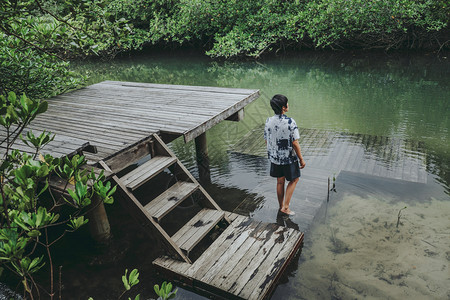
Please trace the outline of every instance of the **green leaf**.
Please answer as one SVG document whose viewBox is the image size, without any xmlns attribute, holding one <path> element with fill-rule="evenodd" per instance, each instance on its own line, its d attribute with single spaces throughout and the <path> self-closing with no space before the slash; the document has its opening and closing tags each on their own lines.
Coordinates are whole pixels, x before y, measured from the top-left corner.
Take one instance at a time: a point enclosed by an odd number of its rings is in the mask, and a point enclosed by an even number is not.
<svg viewBox="0 0 450 300">
<path fill-rule="evenodd" d="M 32 230 L 28 232 L 27 235 L 31 237 L 37 237 L 41 235 L 41 234 L 39 230 Z"/>
<path fill-rule="evenodd" d="M 49 169 L 47 165 L 45 164 L 43 164 L 38 170 L 38 171 L 36 175 L 41 178 L 44 177 L 46 177 L 49 173 Z"/>
<path fill-rule="evenodd" d="M 75 203 L 79 203 L 81 202 L 79 198 L 78 197 L 78 196 L 73 190 L 69 189 L 67 191 L 72 198 L 75 202 Z"/>
<path fill-rule="evenodd" d="M 126 268 L 125 273 L 122 277 L 122 281 L 124 286 L 127 291 L 131 289 L 131 287 L 128 282 L 127 275 L 128 270 Z"/>
<path fill-rule="evenodd" d="M 89 219 L 83 217 L 85 216 L 83 216 L 73 219 L 72 218 L 68 224 L 69 227 L 73 229 L 71 230 L 76 230 L 80 228 L 82 226 L 88 223 Z"/>
</svg>

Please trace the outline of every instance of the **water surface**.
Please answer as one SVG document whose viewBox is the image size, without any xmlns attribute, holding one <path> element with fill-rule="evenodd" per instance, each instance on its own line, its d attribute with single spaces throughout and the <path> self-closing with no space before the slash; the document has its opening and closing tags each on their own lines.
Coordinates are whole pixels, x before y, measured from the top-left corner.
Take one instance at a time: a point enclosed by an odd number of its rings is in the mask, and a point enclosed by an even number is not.
<svg viewBox="0 0 450 300">
<path fill-rule="evenodd" d="M 274 293 L 273 299 L 339 299 L 371 297 L 392 298 L 448 298 L 449 274 L 450 201 L 449 197 L 450 125 L 449 121 L 450 71 L 448 59 L 431 55 L 388 55 L 369 53 L 355 55 L 304 53 L 295 56 L 274 58 L 261 61 L 231 62 L 216 62 L 204 57 L 178 54 L 124 58 L 115 61 L 79 63 L 73 68 L 90 76 L 90 83 L 111 80 L 260 89 L 261 97 L 246 108 L 243 122 L 222 122 L 207 132 L 212 171 L 212 184 L 207 189 L 223 209 L 232 211 L 250 194 L 261 178 L 267 178 L 267 167 L 254 157 L 229 155 L 230 148 L 252 129 L 263 124 L 266 118 L 272 114 L 268 101 L 273 94 L 282 93 L 289 97 L 290 109 L 289 114 L 303 128 L 329 130 L 353 134 L 361 134 L 421 142 L 426 161 L 428 180 L 426 186 L 344 172 L 337 177 L 337 191 L 307 234 L 303 251 L 291 265 Z M 170 145 L 184 164 L 196 175 L 194 146 L 178 139 Z M 396 227 L 398 211 L 403 208 L 400 225 Z M 196 298 L 195 294 L 181 292 L 186 299 Z M 152 281 L 143 289 L 151 294 Z M 274 217 L 266 222 L 276 222 Z"/>
</svg>

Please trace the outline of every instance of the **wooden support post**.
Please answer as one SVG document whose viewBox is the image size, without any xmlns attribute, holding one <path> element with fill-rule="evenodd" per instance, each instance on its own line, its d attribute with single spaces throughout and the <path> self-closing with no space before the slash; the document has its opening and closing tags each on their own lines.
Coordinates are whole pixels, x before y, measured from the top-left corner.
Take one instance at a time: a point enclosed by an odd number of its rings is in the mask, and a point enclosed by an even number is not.
<svg viewBox="0 0 450 300">
<path fill-rule="evenodd" d="M 231 121 L 233 121 L 237 122 L 243 120 L 244 116 L 244 109 L 242 109 L 233 114 L 225 120 Z"/>
<path fill-rule="evenodd" d="M 92 199 L 92 203 L 91 205 L 92 209 L 87 216 L 89 220 L 88 224 L 89 224 L 90 231 L 93 238 L 98 242 L 102 244 L 107 244 L 111 238 L 110 225 L 106 212 L 103 201 L 100 200 L 96 194 Z"/>
<path fill-rule="evenodd" d="M 199 178 L 201 183 L 211 183 L 210 173 L 210 169 L 208 151 L 206 136 L 206 132 L 205 132 L 196 137 L 195 139 L 196 153 L 197 163 L 199 174 Z"/>
</svg>

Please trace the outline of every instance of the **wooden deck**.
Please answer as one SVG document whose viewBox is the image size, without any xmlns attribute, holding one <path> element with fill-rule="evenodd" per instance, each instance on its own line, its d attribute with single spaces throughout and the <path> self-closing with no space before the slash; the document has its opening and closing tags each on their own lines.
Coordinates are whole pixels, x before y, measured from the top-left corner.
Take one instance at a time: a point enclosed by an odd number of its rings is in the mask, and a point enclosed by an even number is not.
<svg viewBox="0 0 450 300">
<path fill-rule="evenodd" d="M 35 119 L 29 128 L 36 132 L 44 130 L 51 131 L 65 141 L 75 139 L 96 147 L 98 152 L 94 154 L 87 153 L 87 158 L 95 162 L 108 159 L 148 139 L 154 132 L 174 138 L 183 136 L 186 142 L 193 139 L 223 120 L 232 119 L 250 103 L 259 97 L 259 90 L 192 86 L 186 86 L 110 81 L 106 81 L 48 99 L 48 111 Z"/>
<path fill-rule="evenodd" d="M 232 213 L 227 213 L 228 218 L 233 221 L 227 228 L 202 255 L 201 257 L 191 264 L 166 257 L 159 258 L 152 263 L 162 271 L 172 278 L 177 278 L 182 282 L 199 291 L 206 290 L 213 291 L 215 296 L 224 299 L 262 299 L 270 295 L 276 281 L 299 248 L 303 240 L 303 233 L 287 227 L 255 221 L 249 218 Z"/>
<path fill-rule="evenodd" d="M 91 163 L 107 171 L 123 196 L 118 198 L 130 212 L 151 235 L 161 240 L 171 258 L 159 258 L 153 263 L 163 272 L 175 276 L 192 287 L 226 299 L 260 299 L 270 295 L 279 277 L 299 248 L 303 240 L 303 232 L 275 224 L 267 224 L 228 212 L 224 212 L 164 143 L 182 135 L 186 142 L 203 135 L 211 127 L 224 120 L 241 120 L 244 107 L 259 97 L 259 90 L 253 90 L 207 87 L 181 86 L 141 83 L 106 81 L 49 99 L 47 112 L 37 117 L 28 128 L 36 134 L 44 130 L 55 133 L 57 138 L 43 150 L 62 156 L 72 154 L 88 149 L 93 153 L 84 153 Z M 165 223 L 161 219 L 174 212 L 174 208 L 195 193 L 201 208 L 192 219 L 183 224 L 177 224 L 177 232 L 170 235 Z M 153 180 L 164 173 L 171 173 L 176 182 L 152 199 L 138 199 L 133 192 L 144 185 L 151 185 Z M 196 246 L 204 242 L 204 238 L 219 227 L 224 229 L 211 245 L 202 252 L 194 262 L 192 253 Z M 19 148 L 25 146 L 18 143 Z"/>
</svg>

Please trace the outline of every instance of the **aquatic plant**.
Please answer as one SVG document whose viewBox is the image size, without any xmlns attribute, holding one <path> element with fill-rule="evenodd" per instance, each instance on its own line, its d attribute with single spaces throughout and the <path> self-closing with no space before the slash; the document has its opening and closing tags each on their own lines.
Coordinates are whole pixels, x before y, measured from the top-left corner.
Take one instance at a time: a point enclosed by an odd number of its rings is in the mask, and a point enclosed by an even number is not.
<svg viewBox="0 0 450 300">
<path fill-rule="evenodd" d="M 333 182 L 332 187 L 330 191 L 337 192 L 336 187 L 336 176 L 334 172 L 332 180 Z"/>
<path fill-rule="evenodd" d="M 407 208 L 406 206 L 402 208 L 398 211 L 397 222 L 396 227 L 397 229 L 400 223 L 400 219 L 402 215 L 401 214 L 402 210 L 406 209 Z"/>
<path fill-rule="evenodd" d="M 127 278 L 128 268 L 127 270 L 126 268 L 125 273 L 122 277 L 122 281 L 125 289 L 120 295 L 118 298 L 119 299 L 134 286 L 138 284 L 139 282 L 139 273 L 137 269 L 133 269 L 130 273 L 128 277 Z M 139 294 L 135 296 L 134 300 L 139 300 L 140 298 L 140 294 Z M 89 296 L 88 300 L 94 300 L 94 298 Z M 129 296 L 127 300 L 132 300 Z"/>
<path fill-rule="evenodd" d="M 159 297 L 158 296 L 158 300 L 166 300 L 175 298 L 176 294 L 178 290 L 172 291 L 172 285 L 169 281 L 169 283 L 167 283 L 164 281 L 161 286 L 161 289 L 157 283 L 154 287 L 154 289 L 156 293 Z"/>
<path fill-rule="evenodd" d="M 128 268 L 127 270 L 126 268 L 125 273 L 122 277 L 122 281 L 125 288 L 125 290 L 119 297 L 119 299 L 128 291 L 134 286 L 139 283 L 139 278 L 138 280 L 139 274 L 137 269 L 133 269 L 130 273 L 128 277 L 127 276 Z M 134 300 L 139 300 L 140 298 L 140 294 L 139 294 L 135 296 Z M 131 300 L 131 298 L 127 298 L 130 300 Z"/>
</svg>

